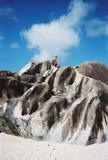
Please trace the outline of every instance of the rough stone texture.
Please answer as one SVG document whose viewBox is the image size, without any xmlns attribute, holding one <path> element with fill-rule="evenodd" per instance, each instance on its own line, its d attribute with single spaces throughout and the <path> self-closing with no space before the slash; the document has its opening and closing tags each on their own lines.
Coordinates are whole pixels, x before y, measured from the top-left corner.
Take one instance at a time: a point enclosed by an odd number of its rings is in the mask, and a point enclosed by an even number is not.
<svg viewBox="0 0 108 160">
<path fill-rule="evenodd" d="M 25 91 L 29 89 L 32 85 L 25 82 L 19 81 L 12 77 L 5 77 L 7 78 L 3 77 L 0 77 L 0 97 L 5 97 L 9 98 L 21 96 Z"/>
<path fill-rule="evenodd" d="M 88 62 L 81 64 L 81 65 L 76 67 L 79 72 L 84 75 L 90 77 L 94 79 L 99 80 L 107 84 L 108 84 L 108 68 L 104 65 L 100 64 L 97 62 Z"/>
<path fill-rule="evenodd" d="M 23 68 L 22 69 L 19 73 L 21 80 L 27 82 L 32 83 L 39 82 L 41 78 L 45 71 L 48 71 L 46 70 L 51 69 L 51 65 L 49 61 L 45 61 L 45 62 L 42 63 L 42 62 L 35 64 L 37 63 L 31 62 L 28 64 Z"/>
<path fill-rule="evenodd" d="M 41 140 L 47 140 L 59 142 L 64 142 L 72 144 L 81 144 L 86 145 L 94 143 L 103 142 L 108 139 L 108 87 L 107 83 L 108 79 L 106 74 L 108 69 L 102 65 L 97 63 L 86 63 L 74 68 L 70 67 L 64 67 L 54 71 L 50 74 L 43 83 L 39 81 L 46 70 L 51 68 L 51 64 L 47 61 L 40 64 L 31 63 L 24 68 L 19 72 L 20 78 L 23 75 L 29 75 L 33 76 L 38 74 L 38 80 L 36 79 L 35 83 L 32 81 L 25 82 L 16 80 L 11 78 L 5 78 L 3 81 L 2 77 L 0 78 L 1 94 L 1 102 L 0 100 L 2 110 L 1 114 L 5 121 L 8 127 L 14 134 L 19 135 L 23 137 L 36 139 Z M 21 91 L 19 86 L 23 84 L 27 84 L 30 86 L 24 90 L 25 86 Z M 8 90 L 9 90 L 9 95 L 13 96 L 7 96 Z M 11 93 L 9 89 L 15 91 Z M 9 97 L 7 102 L 6 97 Z"/>
</svg>

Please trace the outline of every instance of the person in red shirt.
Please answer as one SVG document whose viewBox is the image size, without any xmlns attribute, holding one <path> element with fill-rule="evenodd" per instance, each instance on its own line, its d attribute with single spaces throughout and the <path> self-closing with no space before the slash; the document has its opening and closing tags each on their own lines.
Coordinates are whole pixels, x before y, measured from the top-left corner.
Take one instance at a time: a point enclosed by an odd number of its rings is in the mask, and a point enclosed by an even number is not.
<svg viewBox="0 0 108 160">
<path fill-rule="evenodd" d="M 56 58 L 52 60 L 51 64 L 56 67 L 58 67 L 59 66 L 57 58 L 57 56 L 54 57 Z"/>
</svg>

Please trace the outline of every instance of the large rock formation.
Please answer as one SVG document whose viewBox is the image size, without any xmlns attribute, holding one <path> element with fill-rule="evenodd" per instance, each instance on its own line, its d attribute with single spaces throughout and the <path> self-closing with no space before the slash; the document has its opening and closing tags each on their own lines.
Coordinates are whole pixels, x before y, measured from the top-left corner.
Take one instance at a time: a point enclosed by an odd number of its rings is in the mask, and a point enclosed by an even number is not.
<svg viewBox="0 0 108 160">
<path fill-rule="evenodd" d="M 108 74 L 108 69 L 104 66 L 95 62 L 87 63 L 81 65 L 77 67 L 65 67 L 58 69 L 53 69 L 51 64 L 47 61 L 40 63 L 30 63 L 25 67 L 21 70 L 17 76 L 13 74 L 11 78 L 8 74 L 5 74 L 5 77 L 0 76 L 0 85 L 1 89 L 0 92 L 1 96 L 0 101 L 1 114 L 0 125 L 1 129 L 8 133 L 12 133 L 23 137 L 36 139 L 41 140 L 47 140 L 59 142 L 64 142 L 72 144 L 74 143 L 87 145 L 88 144 L 107 141 L 108 137 L 108 79 L 107 72 Z M 51 74 L 46 78 L 44 82 L 41 81 L 43 75 L 48 69 L 52 70 Z"/>
</svg>

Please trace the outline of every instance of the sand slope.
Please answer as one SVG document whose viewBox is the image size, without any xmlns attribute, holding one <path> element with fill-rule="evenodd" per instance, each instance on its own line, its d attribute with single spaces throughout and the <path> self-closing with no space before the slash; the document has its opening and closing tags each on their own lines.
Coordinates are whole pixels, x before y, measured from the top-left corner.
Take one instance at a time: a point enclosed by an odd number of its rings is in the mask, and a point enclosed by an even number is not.
<svg viewBox="0 0 108 160">
<path fill-rule="evenodd" d="M 0 135 L 0 160 L 108 160 L 108 142 L 101 144 L 96 144 L 88 146 L 82 146 L 65 144 L 61 144 L 50 142 L 43 142 L 37 141 L 39 142 L 30 139 L 26 139 L 2 133 Z"/>
</svg>

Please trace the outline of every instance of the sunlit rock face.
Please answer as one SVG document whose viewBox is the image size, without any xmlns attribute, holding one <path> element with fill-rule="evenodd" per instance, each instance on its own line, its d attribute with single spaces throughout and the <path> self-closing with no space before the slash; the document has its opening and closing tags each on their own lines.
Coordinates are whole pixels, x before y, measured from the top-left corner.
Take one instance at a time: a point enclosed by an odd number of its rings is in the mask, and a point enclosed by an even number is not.
<svg viewBox="0 0 108 160">
<path fill-rule="evenodd" d="M 79 66 L 77 66 L 77 70 L 82 74 L 86 76 L 90 77 L 94 79 L 99 80 L 107 84 L 108 84 L 108 68 L 105 66 L 96 62 L 85 62 L 87 63 L 83 63 Z"/>
<path fill-rule="evenodd" d="M 81 144 L 86 145 L 94 143 L 105 142 L 108 138 L 108 86 L 107 84 L 108 80 L 107 75 L 108 69 L 104 66 L 100 64 L 91 62 L 85 63 L 80 66 L 74 67 L 64 67 L 57 69 L 53 68 L 49 61 L 38 63 L 30 63 L 20 71 L 17 75 L 13 75 L 11 78 L 8 74 L 4 77 L 0 77 L 0 116 L 0 126 L 1 130 L 8 133 L 12 133 L 23 137 L 36 139 L 37 140 L 46 140 L 50 141 L 63 142 L 73 144 Z M 52 70 L 49 76 L 42 82 L 42 76 L 48 69 Z"/>
<path fill-rule="evenodd" d="M 31 62 L 28 64 L 23 68 L 22 69 L 19 73 L 21 80 L 27 82 L 32 83 L 39 82 L 42 76 L 46 70 L 51 69 L 51 65 L 49 61 L 46 61 L 42 63 L 41 62 L 36 64 L 37 63 Z"/>
</svg>

